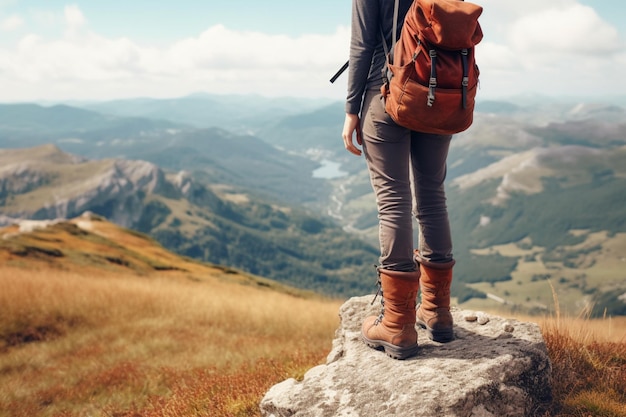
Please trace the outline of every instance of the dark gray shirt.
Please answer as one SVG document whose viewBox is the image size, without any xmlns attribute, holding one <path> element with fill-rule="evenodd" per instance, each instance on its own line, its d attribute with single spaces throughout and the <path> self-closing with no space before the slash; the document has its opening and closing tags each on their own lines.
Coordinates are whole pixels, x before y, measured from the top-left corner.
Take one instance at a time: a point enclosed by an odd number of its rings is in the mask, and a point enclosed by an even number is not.
<svg viewBox="0 0 626 417">
<path fill-rule="evenodd" d="M 348 89 L 345 109 L 348 114 L 360 114 L 364 92 L 368 89 L 378 89 L 383 85 L 382 71 L 386 60 L 381 35 L 381 29 L 384 34 L 388 48 L 391 44 L 393 26 L 394 0 L 353 0 L 352 10 Z M 404 18 L 413 1 L 409 0 L 399 0 L 397 37 L 399 37 Z"/>
</svg>

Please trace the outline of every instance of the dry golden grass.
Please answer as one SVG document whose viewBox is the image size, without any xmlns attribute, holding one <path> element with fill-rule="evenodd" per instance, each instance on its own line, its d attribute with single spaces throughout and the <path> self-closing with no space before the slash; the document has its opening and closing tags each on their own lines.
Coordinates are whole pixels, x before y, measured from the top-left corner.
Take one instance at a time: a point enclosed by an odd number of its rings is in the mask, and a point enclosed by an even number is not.
<svg viewBox="0 0 626 417">
<path fill-rule="evenodd" d="M 552 385 L 554 400 L 551 409 L 546 416 L 579 416 L 626 417 L 626 317 L 595 319 L 589 319 L 590 309 L 583 310 L 578 317 L 563 317 L 559 308 L 559 301 L 555 288 L 551 286 L 555 307 L 555 316 L 542 319 L 540 323 L 552 365 Z"/>
<path fill-rule="evenodd" d="M 125 415 L 138 410 L 160 412 L 165 402 L 181 410 L 170 415 L 235 415 L 258 408 L 259 397 L 274 383 L 291 376 L 301 376 L 306 369 L 323 361 L 330 348 L 333 333 L 338 324 L 338 301 L 300 298 L 266 289 L 211 280 L 202 282 L 169 277 L 136 275 L 89 277 L 71 272 L 31 271 L 7 267 L 0 269 L 0 305 L 4 306 L 0 324 L 0 385 L 4 387 L 0 393 L 0 415 L 49 416 Z M 198 395 L 192 402 L 187 401 L 190 395 Z"/>
<path fill-rule="evenodd" d="M 626 416 L 626 321 L 623 317 L 618 320 L 590 320 L 554 318 L 543 322 L 542 329 L 552 364 L 552 375 L 554 402 L 549 416 L 602 416 L 613 417 Z M 613 328 L 617 324 L 618 332 Z"/>
<path fill-rule="evenodd" d="M 271 386 L 289 377 L 301 378 L 306 370 L 325 361 L 338 321 L 339 300 L 329 300 L 220 267 L 197 263 L 171 254 L 142 235 L 120 229 L 106 222 L 94 222 L 80 225 L 93 231 L 88 233 L 65 225 L 0 241 L 0 416 L 130 417 L 142 416 L 259 416 L 258 402 Z M 626 317 L 591 320 L 558 316 L 546 318 L 516 317 L 540 323 L 552 362 L 554 401 L 546 417 L 567 416 L 626 416 Z M 17 232 L 13 227 L 0 232 L 4 235 Z"/>
<path fill-rule="evenodd" d="M 258 415 L 258 401 L 273 384 L 290 377 L 301 377 L 307 369 L 324 361 L 337 326 L 339 301 L 330 300 L 229 269 L 200 263 L 174 255 L 143 235 L 119 228 L 106 221 L 78 220 L 23 234 L 15 227 L 0 230 L 0 400 L 0 416 L 129 416 L 134 415 L 207 416 Z"/>
<path fill-rule="evenodd" d="M 324 361 L 336 326 L 339 301 L 300 298 L 255 287 L 209 280 L 203 282 L 168 276 L 110 276 L 90 277 L 71 272 L 31 271 L 3 267 L 0 271 L 0 304 L 4 307 L 0 322 L 0 386 L 5 387 L 0 392 L 0 416 L 258 416 L 258 403 L 270 386 L 289 377 L 301 377 L 306 370 Z M 540 320 L 553 365 L 554 402 L 548 416 L 626 416 L 626 345 L 619 331 L 624 329 L 625 318 L 592 320 L 559 317 Z"/>
<path fill-rule="evenodd" d="M 509 316 L 517 320 L 537 323 L 541 329 L 552 365 L 552 377 L 553 401 L 548 412 L 543 417 L 626 417 L 626 317 L 622 316 L 597 319 L 589 318 L 588 309 L 576 316 L 560 313 L 558 298 L 553 291 L 556 313 L 552 316 L 533 316 L 508 313 L 502 310 L 496 310 L 489 312 L 496 315 Z"/>
</svg>

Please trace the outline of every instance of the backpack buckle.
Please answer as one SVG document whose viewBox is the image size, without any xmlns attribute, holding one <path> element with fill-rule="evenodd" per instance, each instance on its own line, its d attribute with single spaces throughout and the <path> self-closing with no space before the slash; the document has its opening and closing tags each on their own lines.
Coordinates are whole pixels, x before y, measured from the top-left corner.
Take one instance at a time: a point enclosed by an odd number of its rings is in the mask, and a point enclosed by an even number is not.
<svg viewBox="0 0 626 417">
<path fill-rule="evenodd" d="M 427 105 L 428 107 L 432 107 L 435 100 L 435 97 L 433 89 L 429 89 L 429 92 L 427 98 Z"/>
<path fill-rule="evenodd" d="M 427 105 L 428 107 L 432 107 L 435 100 L 435 89 L 437 85 L 437 81 L 436 77 L 430 77 L 429 82 L 429 89 L 427 99 Z"/>
</svg>

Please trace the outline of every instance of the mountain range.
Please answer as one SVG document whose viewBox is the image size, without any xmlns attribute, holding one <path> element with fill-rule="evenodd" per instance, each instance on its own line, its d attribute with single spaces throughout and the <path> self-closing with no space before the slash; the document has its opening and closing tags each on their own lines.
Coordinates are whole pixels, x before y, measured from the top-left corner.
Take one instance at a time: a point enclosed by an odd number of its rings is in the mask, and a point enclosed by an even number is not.
<svg viewBox="0 0 626 417">
<path fill-rule="evenodd" d="M 184 255 L 235 267 L 300 287 L 341 296 L 357 295 L 373 290 L 373 266 L 377 260 L 377 223 L 375 205 L 364 161 L 345 152 L 340 136 L 343 119 L 343 104 L 318 101 L 271 101 L 254 97 L 231 101 L 219 96 L 196 96 L 175 100 L 129 100 L 120 102 L 57 104 L 53 106 L 6 104 L 0 106 L 0 195 L 0 214 L 8 224 L 12 219 L 73 217 L 88 209 L 119 224 L 149 234 L 165 246 Z M 582 309 L 592 314 L 626 314 L 626 281 L 623 274 L 626 244 L 626 110 L 617 104 L 538 100 L 534 103 L 479 101 L 473 127 L 453 139 L 448 162 L 448 199 L 457 263 L 452 295 L 465 308 L 504 308 L 543 313 L 554 308 L 556 296 L 561 309 L 576 312 Z M 340 165 L 341 174 L 322 178 L 311 175 L 326 160 Z"/>
<path fill-rule="evenodd" d="M 21 219 L 38 220 L 72 218 L 88 211 L 103 216 L 119 225 L 148 234 L 170 249 L 180 254 L 205 261 L 242 269 L 254 274 L 286 282 L 296 277 L 300 287 L 332 294 L 345 293 L 355 288 L 366 289 L 358 278 L 371 270 L 364 260 L 371 257 L 374 251 L 371 246 L 336 227 L 329 220 L 310 215 L 304 209 L 256 198 L 216 183 L 214 192 L 208 184 L 194 179 L 187 171 L 166 172 L 151 162 L 139 160 L 111 159 L 92 160 L 62 152 L 56 145 L 49 144 L 33 148 L 1 150 L 0 158 L 0 202 L 3 214 L 0 220 L 9 225 Z"/>
</svg>

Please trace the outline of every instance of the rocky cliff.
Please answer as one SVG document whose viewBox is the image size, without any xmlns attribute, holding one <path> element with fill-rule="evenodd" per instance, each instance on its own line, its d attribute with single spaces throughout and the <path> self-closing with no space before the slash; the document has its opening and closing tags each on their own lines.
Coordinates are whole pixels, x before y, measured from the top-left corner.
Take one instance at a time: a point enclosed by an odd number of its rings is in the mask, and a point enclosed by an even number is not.
<svg viewBox="0 0 626 417">
<path fill-rule="evenodd" d="M 147 196 L 156 195 L 172 198 L 182 198 L 191 189 L 190 180 L 183 172 L 170 179 L 166 178 L 166 174 L 154 164 L 144 161 L 132 161 L 119 159 L 89 160 L 65 153 L 52 144 L 35 148 L 23 149 L 0 150 L 0 205 L 6 222 L 11 219 L 48 219 L 76 217 L 86 210 L 103 209 L 110 220 L 125 227 L 133 227 L 142 216 Z"/>
</svg>

